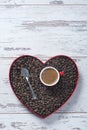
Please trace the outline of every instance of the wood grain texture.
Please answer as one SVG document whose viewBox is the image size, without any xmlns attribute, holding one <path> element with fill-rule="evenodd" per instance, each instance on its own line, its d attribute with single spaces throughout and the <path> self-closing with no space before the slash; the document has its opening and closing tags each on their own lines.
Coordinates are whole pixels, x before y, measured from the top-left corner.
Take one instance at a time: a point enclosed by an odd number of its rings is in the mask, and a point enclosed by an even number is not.
<svg viewBox="0 0 87 130">
<path fill-rule="evenodd" d="M 0 116 L 0 129 L 9 130 L 26 130 L 24 129 L 29 130 L 50 130 L 48 129 L 53 130 L 60 130 L 64 128 L 64 129 L 71 130 L 85 130 L 83 129 L 87 128 L 87 114 L 83 115 L 85 114 L 54 114 L 50 119 L 50 117 L 46 119 L 40 119 L 30 114 L 31 115 L 25 114 L 19 114 L 21 115 L 15 114 L 16 115 L 5 114 L 7 115 Z"/>
<path fill-rule="evenodd" d="M 64 129 L 71 130 L 85 130 L 87 127 L 87 102 L 86 104 L 87 96 L 87 83 L 86 79 L 87 75 L 86 71 L 87 69 L 87 42 L 86 44 L 87 38 L 87 0 L 0 0 L 0 129 L 9 130 L 66 130 Z M 58 111 L 48 118 L 43 120 L 38 118 L 29 112 L 19 101 L 14 94 L 11 88 L 9 81 L 9 76 L 8 78 L 10 66 L 14 59 L 23 54 L 28 54 L 36 56 L 44 62 L 49 58 L 54 55 L 63 54 L 71 56 L 77 64 L 79 69 L 79 83 L 76 91 L 69 101 Z"/>
<path fill-rule="evenodd" d="M 87 4 L 87 0 L 15 0 L 16 4 L 40 4 L 41 5 L 45 4 L 50 5 L 58 5 L 71 4 L 78 4 L 76 5 L 81 4 Z"/>
<path fill-rule="evenodd" d="M 60 6 L 64 5 L 62 6 L 67 5 L 86 5 L 87 4 L 87 0 L 78 0 L 80 1 L 76 0 L 0 0 L 0 6 L 5 5 L 15 5 L 13 6 L 18 5 L 31 5 L 29 6 L 34 5 L 41 5 L 39 6 L 48 5 L 46 6 L 51 5 L 49 6 L 56 5 L 62 5 Z"/>
<path fill-rule="evenodd" d="M 40 7 L 36 6 L 32 7 L 33 6 L 29 7 L 23 6 L 24 7 L 18 6 L 20 7 L 11 7 L 13 8 L 1 7 L 0 9 L 0 13 L 2 13 L 2 15 L 0 15 L 0 52 L 1 52 L 0 56 L 6 56 L 8 57 L 10 55 L 14 57 L 17 56 L 24 54 L 29 54 L 38 55 L 36 54 L 52 56 L 59 54 L 63 54 L 73 56 L 78 56 L 82 55 L 83 56 L 87 55 L 87 42 L 86 44 L 87 38 L 87 7 L 79 6 L 81 7 L 58 7 L 60 8 L 54 7 L 46 7 L 48 6 Z M 52 51 L 49 50 L 52 48 Z"/>
<path fill-rule="evenodd" d="M 25 107 L 21 104 L 12 91 L 9 81 L 9 77 L 8 77 L 10 66 L 13 61 L 15 58 L 4 59 L 0 58 L 0 64 L 1 62 L 0 73 L 1 71 L 0 75 L 2 78 L 2 80 L 0 84 L 1 88 L 0 89 L 0 113 L 29 113 Z M 62 109 L 59 109 L 61 110 L 56 112 L 75 112 L 73 113 L 78 112 L 76 113 L 81 112 L 86 112 L 87 114 L 87 104 L 85 102 L 87 98 L 87 86 L 86 88 L 87 84 L 86 80 L 87 74 L 86 75 L 85 71 L 87 68 L 87 58 L 74 58 L 74 59 L 78 66 L 79 70 L 79 75 L 80 73 L 79 79 L 79 83 L 77 87 L 77 89 L 73 96 L 66 104 Z M 40 58 L 43 62 L 44 60 L 44 58 L 40 56 L 37 57 Z M 4 69 L 4 74 L 3 72 Z M 82 66 L 83 64 L 83 68 Z"/>
<path fill-rule="evenodd" d="M 10 5 L 8 4 L 13 5 L 15 0 L 0 0 L 0 5 Z"/>
</svg>

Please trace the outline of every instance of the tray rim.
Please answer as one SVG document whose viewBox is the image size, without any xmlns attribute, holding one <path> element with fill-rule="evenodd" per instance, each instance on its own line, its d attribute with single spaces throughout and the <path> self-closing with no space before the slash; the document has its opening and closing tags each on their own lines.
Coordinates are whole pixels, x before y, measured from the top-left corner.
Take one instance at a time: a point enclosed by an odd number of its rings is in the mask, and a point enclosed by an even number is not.
<svg viewBox="0 0 87 130">
<path fill-rule="evenodd" d="M 22 55 L 14 59 L 10 66 L 9 71 L 9 82 L 14 94 L 21 103 L 33 114 L 40 118 L 44 119 L 48 117 L 54 113 L 59 110 L 70 100 L 77 88 L 77 86 L 79 78 L 79 73 L 78 68 L 75 62 L 71 57 L 64 55 L 57 55 L 47 59 L 46 62 L 44 62 L 37 57 L 32 55 Z M 39 114 L 38 114 L 32 110 L 28 107 L 27 106 L 27 105 L 23 103 L 23 101 L 19 99 L 17 95 L 16 95 L 14 90 L 13 87 L 12 83 L 11 82 L 10 77 L 11 69 L 14 63 L 19 59 L 23 57 L 32 57 L 38 60 L 44 65 L 50 60 L 55 58 L 58 57 L 62 57 L 62 56 L 67 58 L 71 60 L 75 65 L 76 69 L 77 73 L 76 71 L 77 75 L 76 84 L 74 89 L 71 95 L 59 108 L 55 110 L 51 113 L 49 115 L 45 116 L 44 117 Z"/>
</svg>

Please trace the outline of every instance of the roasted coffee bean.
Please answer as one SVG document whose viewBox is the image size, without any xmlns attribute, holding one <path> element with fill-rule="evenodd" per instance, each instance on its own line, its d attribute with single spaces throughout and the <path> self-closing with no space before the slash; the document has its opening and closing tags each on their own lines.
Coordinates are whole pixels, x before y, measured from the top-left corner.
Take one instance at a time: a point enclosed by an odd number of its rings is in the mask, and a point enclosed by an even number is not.
<svg viewBox="0 0 87 130">
<path fill-rule="evenodd" d="M 50 114 L 56 110 L 66 102 L 69 97 L 70 97 L 76 86 L 76 83 L 78 78 L 78 74 L 76 66 L 73 61 L 69 58 L 65 56 L 56 57 L 52 59 L 51 59 L 44 64 L 43 64 L 37 59 L 31 56 L 25 56 L 18 58 L 12 65 L 10 72 L 10 81 L 13 89 L 18 98 L 22 101 L 25 105 L 36 113 L 43 117 L 44 117 Z M 42 84 L 40 80 L 40 73 L 42 69 L 43 68 L 47 66 L 51 66 L 55 67 L 58 71 L 64 71 L 64 74 L 61 78 L 60 76 L 60 80 L 55 86 L 49 87 L 48 87 Z M 29 87 L 27 82 L 26 81 L 21 75 L 21 68 L 24 67 L 28 69 L 30 74 L 30 75 L 29 79 L 31 84 L 34 91 L 37 96 L 37 98 L 36 100 L 32 100 L 32 95 Z"/>
</svg>

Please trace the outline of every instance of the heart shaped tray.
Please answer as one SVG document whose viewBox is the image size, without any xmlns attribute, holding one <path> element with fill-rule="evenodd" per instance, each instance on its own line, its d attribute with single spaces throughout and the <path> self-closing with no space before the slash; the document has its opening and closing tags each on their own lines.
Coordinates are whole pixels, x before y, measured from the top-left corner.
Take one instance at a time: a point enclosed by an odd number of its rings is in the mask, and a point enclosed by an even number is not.
<svg viewBox="0 0 87 130">
<path fill-rule="evenodd" d="M 60 56 L 56 56 L 50 59 L 44 63 L 35 57 L 27 55 L 25 55 L 20 57 L 19 57 L 14 61 L 13 62 L 10 69 L 9 76 L 10 83 L 13 90 L 18 99 L 31 111 L 36 115 L 37 115 L 40 117 L 44 118 L 56 111 L 58 109 L 65 104 L 68 99 L 70 98 L 74 91 L 76 87 L 78 79 L 78 70 L 76 65 L 74 61 L 69 57 L 61 55 Z M 60 80 L 55 86 L 49 87 L 46 86 L 41 83 L 40 78 L 40 73 L 43 68 L 47 66 L 51 66 L 54 67 L 59 71 L 64 71 L 64 75 L 60 78 Z M 35 100 L 32 99 L 32 95 L 27 82 L 26 81 L 21 75 L 21 70 L 23 67 L 28 69 L 30 74 L 30 78 L 29 79 L 31 84 L 34 91 L 37 96 L 37 99 Z"/>
</svg>

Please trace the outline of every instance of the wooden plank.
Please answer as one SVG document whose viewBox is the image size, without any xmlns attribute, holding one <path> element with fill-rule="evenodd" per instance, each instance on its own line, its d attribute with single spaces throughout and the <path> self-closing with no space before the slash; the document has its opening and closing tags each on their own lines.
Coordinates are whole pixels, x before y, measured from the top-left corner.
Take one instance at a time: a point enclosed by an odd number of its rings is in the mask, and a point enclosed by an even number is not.
<svg viewBox="0 0 87 130">
<path fill-rule="evenodd" d="M 10 58 L 5 59 L 7 58 L 0 58 L 0 76 L 2 80 L 1 79 L 0 86 L 0 113 L 29 113 L 27 109 L 21 104 L 12 91 L 11 87 L 9 83 L 9 77 L 8 77 L 10 66 L 13 61 L 16 58 L 12 58 L 8 57 Z M 74 59 L 76 62 L 78 66 L 79 70 L 79 84 L 78 84 L 76 92 L 74 94 L 71 99 L 67 102 L 65 106 L 58 111 L 56 112 L 78 112 L 76 113 L 81 112 L 87 112 L 87 103 L 85 102 L 87 99 L 87 83 L 86 76 L 87 78 L 87 73 L 85 73 L 85 71 L 87 67 L 87 57 L 85 58 L 74 58 Z M 46 58 L 47 57 L 38 56 L 38 58 L 39 58 L 43 61 L 47 59 L 48 59 L 48 57 Z M 4 70 L 4 74 L 3 72 Z"/>
<path fill-rule="evenodd" d="M 78 0 L 80 1 L 76 0 L 15 0 L 16 2 L 16 4 L 36 4 L 45 5 L 43 4 L 52 5 L 58 5 L 71 4 L 78 4 L 76 5 L 81 4 L 85 4 L 83 5 L 87 4 L 87 1 L 85 0 Z"/>
<path fill-rule="evenodd" d="M 10 5 L 8 4 L 13 5 L 14 4 L 14 0 L 0 0 L 0 5 Z"/>
<path fill-rule="evenodd" d="M 2 6 L 7 5 L 15 5 L 13 6 L 20 5 L 41 5 L 39 6 L 47 5 L 51 5 L 49 6 L 56 5 L 64 5 L 62 6 L 67 5 L 86 5 L 87 3 L 87 1 L 85 0 L 78 0 L 80 1 L 76 0 L 0 0 L 0 6 L 4 5 Z"/>
<path fill-rule="evenodd" d="M 64 54 L 73 56 L 78 55 L 76 56 L 83 55 L 87 55 L 87 42 L 86 44 L 87 38 L 87 7 L 79 6 L 81 7 L 58 7 L 60 8 L 55 7 L 51 7 L 47 6 L 41 7 L 37 6 L 31 7 L 22 6 L 24 7 L 19 6 L 19 7 L 12 8 L 2 7 L 0 9 L 0 13 L 3 15 L 0 15 L 0 55 L 1 57 L 6 56 L 8 57 L 9 55 L 14 57 L 17 56 L 24 54 L 31 54 L 36 55 L 38 54 L 52 56 L 59 54 Z M 49 50 L 52 48 L 52 51 Z"/>
<path fill-rule="evenodd" d="M 70 6 L 72 5 L 66 6 L 47 6 L 48 4 L 53 5 L 57 4 L 60 5 L 69 4 L 61 1 L 57 2 L 53 1 L 48 3 L 44 7 L 44 3 L 27 3 L 31 1 L 24 0 L 26 2 L 16 0 L 15 6 L 13 4 L 11 7 L 11 1 L 2 0 L 0 5 L 8 5 L 6 6 L 0 6 L 0 63 L 0 101 L 0 129 L 11 130 L 25 130 L 23 129 L 30 130 L 66 130 L 64 129 L 71 130 L 84 130 L 87 126 L 87 106 L 86 102 L 87 96 L 86 91 L 87 93 L 87 84 L 86 79 L 87 75 L 85 70 L 87 69 L 87 53 L 86 49 L 87 47 L 86 43 L 87 37 L 87 6 Z M 18 56 L 24 54 L 29 54 L 34 55 L 44 61 L 50 57 L 54 55 L 61 54 L 65 54 L 71 56 L 76 62 L 78 66 L 79 70 L 79 83 L 76 91 L 73 96 L 62 109 L 54 114 L 48 118 L 43 120 L 36 117 L 27 110 L 17 99 L 13 93 L 9 83 L 8 75 L 10 66 L 13 60 Z M 86 4 L 84 0 L 77 3 L 74 3 L 74 0 L 68 3 L 70 4 Z M 24 5 L 33 4 L 33 6 L 29 5 L 30 6 L 24 6 Z M 18 5 L 23 4 L 23 6 Z M 39 4 L 43 5 L 42 7 Z"/>
<path fill-rule="evenodd" d="M 70 21 L 71 20 L 73 21 L 78 20 L 76 21 L 83 20 L 81 21 L 87 20 L 87 6 L 58 6 L 60 7 L 55 6 L 51 7 L 53 6 L 37 6 L 39 5 L 35 6 L 24 6 L 18 5 L 20 6 L 15 6 L 14 8 L 14 6 L 11 8 L 7 6 L 5 7 L 6 6 L 1 6 L 0 9 L 0 14 L 2 13 L 2 15 L 0 15 L 0 20 L 2 18 L 7 19 L 7 18 L 11 20 L 12 18 L 15 19 L 19 18 L 19 23 L 21 19 L 27 20 L 31 21 L 31 23 L 35 21 L 44 21 L 48 20 L 46 21 L 55 20 L 61 20 L 59 21 L 63 20 L 66 21 L 66 20 Z"/>
<path fill-rule="evenodd" d="M 60 129 L 65 130 L 65 129 L 70 130 L 85 130 L 87 127 L 87 114 L 55 114 L 45 119 L 39 119 L 39 118 L 34 116 L 30 114 L 31 115 L 27 114 L 19 114 L 21 115 L 17 114 L 13 115 L 7 114 L 4 115 L 0 114 L 0 129 L 9 130 L 22 130 L 26 129 L 27 130 L 50 130 L 48 129 L 53 130 L 62 130 Z"/>
</svg>

